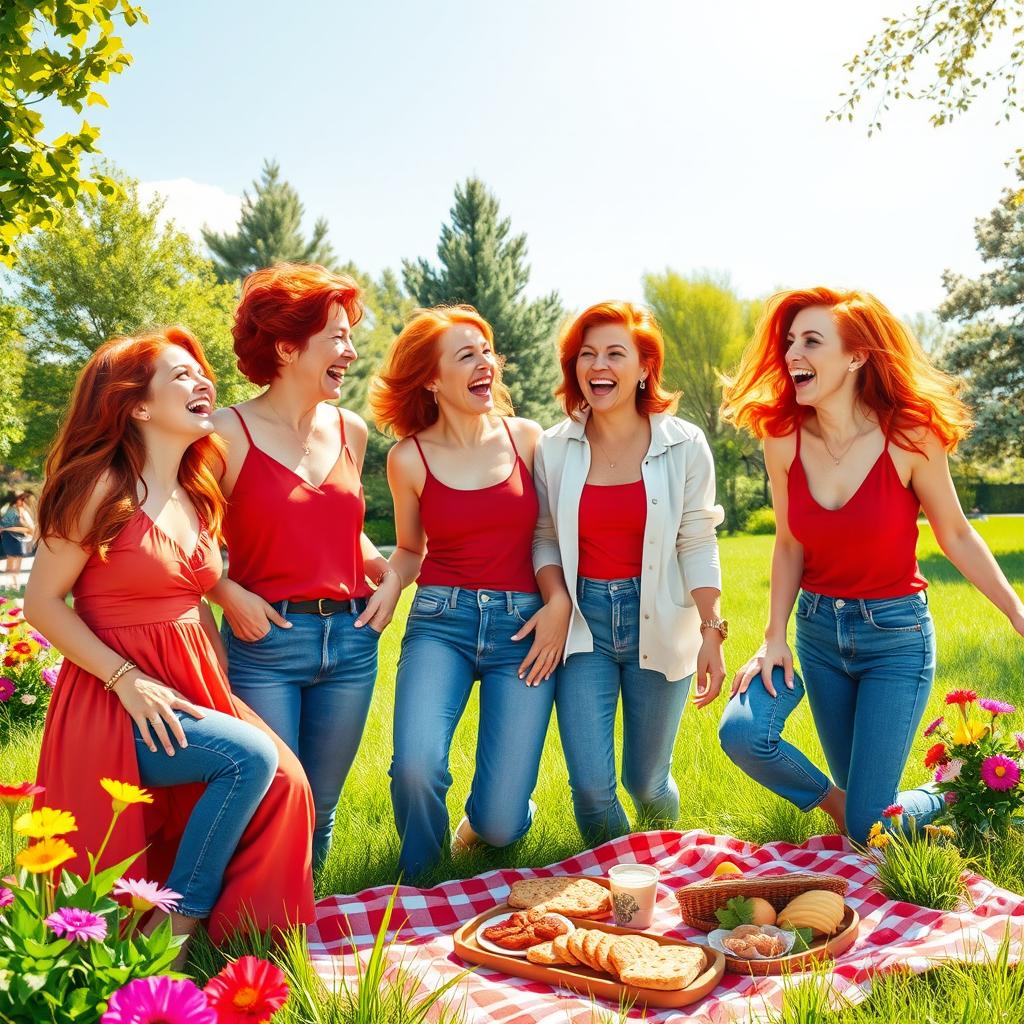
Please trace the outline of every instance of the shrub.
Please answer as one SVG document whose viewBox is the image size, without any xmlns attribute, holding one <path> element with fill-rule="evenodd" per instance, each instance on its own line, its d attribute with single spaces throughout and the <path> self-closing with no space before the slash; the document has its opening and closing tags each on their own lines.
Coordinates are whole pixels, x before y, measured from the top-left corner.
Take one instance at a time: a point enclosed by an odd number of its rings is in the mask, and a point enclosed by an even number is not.
<svg viewBox="0 0 1024 1024">
<path fill-rule="evenodd" d="M 60 655 L 45 638 L 24 621 L 22 609 L 18 603 L 0 598 L 0 742 L 6 744 L 15 728 L 24 726 L 30 728 L 41 725 L 45 718 L 52 689 L 55 684 L 62 659 Z"/>
<path fill-rule="evenodd" d="M 748 514 L 744 524 L 745 532 L 753 534 L 774 534 L 776 529 L 776 521 L 774 511 L 771 507 L 761 507 Z"/>
</svg>

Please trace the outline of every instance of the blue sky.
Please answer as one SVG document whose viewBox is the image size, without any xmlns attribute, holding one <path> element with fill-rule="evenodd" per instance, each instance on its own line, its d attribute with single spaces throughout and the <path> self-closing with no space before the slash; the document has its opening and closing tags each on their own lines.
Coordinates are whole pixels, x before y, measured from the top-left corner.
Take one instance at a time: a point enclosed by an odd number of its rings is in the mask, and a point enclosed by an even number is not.
<svg viewBox="0 0 1024 1024">
<path fill-rule="evenodd" d="M 744 0 L 718 5 L 677 0 L 636 0 L 628 5 L 604 0 L 377 2 L 147 0 L 150 23 L 125 33 L 136 64 L 106 88 L 110 109 L 91 108 L 105 154 L 135 177 L 169 195 L 168 210 L 192 232 L 203 219 L 224 227 L 266 156 L 276 158 L 302 197 L 309 216 L 326 216 L 337 253 L 374 273 L 407 257 L 432 256 L 457 181 L 476 173 L 496 192 L 515 230 L 528 232 L 534 295 L 556 288 L 571 308 L 609 297 L 641 298 L 641 274 L 669 266 L 684 273 L 703 268 L 727 273 L 744 296 L 816 283 L 869 288 L 902 314 L 931 309 L 943 298 L 942 269 L 977 272 L 972 222 L 991 209 L 1013 177 L 1004 164 L 1017 142 L 1011 127 L 994 128 L 995 107 L 980 107 L 950 128 L 932 129 L 924 106 L 897 105 L 880 136 L 867 138 L 865 115 L 852 125 L 825 121 L 847 79 L 841 65 L 903 1 L 780 0 L 770 4 Z"/>
</svg>

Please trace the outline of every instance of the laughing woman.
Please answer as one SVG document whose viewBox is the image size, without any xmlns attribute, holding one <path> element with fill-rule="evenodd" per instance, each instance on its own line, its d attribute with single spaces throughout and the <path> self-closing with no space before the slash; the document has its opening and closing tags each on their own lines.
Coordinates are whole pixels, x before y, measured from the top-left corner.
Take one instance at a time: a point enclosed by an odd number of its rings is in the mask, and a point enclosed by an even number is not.
<svg viewBox="0 0 1024 1024">
<path fill-rule="evenodd" d="M 1013 629 L 1024 636 L 1024 607 L 985 545 L 963 516 L 946 461 L 971 424 L 954 380 L 931 365 L 916 340 L 882 303 L 868 293 L 819 288 L 777 294 L 770 300 L 736 374 L 724 391 L 723 418 L 762 437 L 777 523 L 771 570 L 770 607 L 764 646 L 736 676 L 719 732 L 724 751 L 750 776 L 805 811 L 820 805 L 861 844 L 885 807 L 896 802 L 921 826 L 941 809 L 941 800 L 929 787 L 898 793 L 901 778 L 932 687 L 935 668 L 935 637 L 924 578 L 916 560 L 919 512 L 923 510 L 944 553 L 972 584 L 1006 615 Z M 833 782 L 781 736 L 786 720 L 801 699 L 804 685 Z M 804 680 L 795 673 L 785 631 L 796 603 L 796 645 Z"/>
<path fill-rule="evenodd" d="M 532 800 L 554 695 L 555 674 L 564 641 L 569 604 L 558 572 L 534 573 L 530 556 L 538 508 L 531 472 L 539 425 L 514 417 L 489 326 L 472 307 L 456 306 L 419 311 L 395 340 L 370 394 L 377 424 L 401 438 L 388 455 L 388 474 L 395 505 L 397 541 L 395 564 L 406 579 L 418 578 L 418 589 L 410 611 L 397 674 L 391 787 L 396 825 L 401 840 L 400 869 L 411 876 L 439 860 L 450 824 L 445 799 L 452 782 L 448 757 L 454 731 L 465 710 L 475 680 L 480 679 L 480 703 L 475 775 L 454 846 L 483 842 L 501 848 L 521 838 L 532 824 Z"/>
<path fill-rule="evenodd" d="M 282 264 L 251 274 L 244 283 L 233 330 L 240 371 L 251 381 L 266 388 L 258 397 L 215 414 L 217 429 L 227 446 L 227 469 L 220 483 L 228 500 L 224 529 L 229 553 L 228 576 L 210 594 L 225 609 L 222 625 L 232 689 L 250 704 L 298 756 L 310 781 L 316 810 L 313 856 L 315 870 L 324 863 L 330 846 L 337 803 L 364 729 L 376 677 L 378 641 L 401 593 L 400 579 L 362 531 L 365 507 L 360 476 L 368 430 L 359 415 L 337 406 L 347 369 L 356 358 L 350 332 L 362 315 L 359 288 L 352 279 L 313 265 Z"/>
<path fill-rule="evenodd" d="M 100 788 L 101 778 L 152 788 L 152 802 L 126 808 L 98 866 L 106 868 L 143 849 L 129 873 L 134 878 L 157 879 L 182 896 L 171 925 L 176 933 L 190 933 L 199 919 L 210 918 L 211 936 L 219 942 L 249 914 L 260 928 L 310 922 L 313 912 L 309 849 L 313 803 L 299 763 L 255 715 L 231 694 L 220 661 L 217 628 L 203 595 L 221 575 L 219 536 L 224 504 L 214 476 L 223 467 L 211 417 L 214 399 L 211 371 L 196 340 L 181 329 L 107 342 L 92 356 L 79 377 L 66 417 L 47 462 L 39 519 L 42 540 L 25 598 L 25 615 L 66 655 L 45 722 L 38 776 L 48 806 L 70 810 L 76 817 L 74 872 L 88 873 L 87 853 L 97 854 L 110 818 L 110 799 Z M 69 590 L 75 595 L 73 609 L 64 602 Z"/>
<path fill-rule="evenodd" d="M 672 752 L 692 676 L 698 674 L 694 704 L 700 708 L 717 698 L 725 673 L 722 649 L 728 626 L 719 616 L 721 581 L 715 528 L 724 516 L 715 502 L 715 473 L 710 450 L 701 429 L 670 414 L 675 400 L 660 385 L 665 345 L 649 311 L 622 301 L 592 305 L 565 329 L 559 345 L 563 378 L 557 392 L 569 418 L 546 432 L 538 446 L 534 469 L 541 509 L 533 562 L 538 571 L 561 571 L 574 608 L 557 689 L 556 708 L 578 827 L 589 844 L 630 831 L 617 793 L 613 729 L 620 696 L 623 708 L 623 783 L 645 825 L 671 825 L 679 815 L 679 793 L 671 773 Z"/>
</svg>

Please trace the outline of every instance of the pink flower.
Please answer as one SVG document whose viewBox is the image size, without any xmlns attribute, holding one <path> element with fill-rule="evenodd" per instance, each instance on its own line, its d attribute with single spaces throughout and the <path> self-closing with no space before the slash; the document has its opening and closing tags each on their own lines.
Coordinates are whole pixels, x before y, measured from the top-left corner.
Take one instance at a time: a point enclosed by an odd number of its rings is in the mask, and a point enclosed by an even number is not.
<svg viewBox="0 0 1024 1024">
<path fill-rule="evenodd" d="M 265 960 L 247 955 L 230 964 L 208 982 L 204 990 L 212 1007 L 217 1011 L 219 1024 L 261 1024 L 269 1019 L 287 1001 L 288 989 L 283 972 Z"/>
<path fill-rule="evenodd" d="M 944 799 L 946 803 L 951 805 L 956 803 L 959 799 L 959 795 L 954 791 L 949 791 L 944 794 Z"/>
<path fill-rule="evenodd" d="M 111 995 L 107 1010 L 101 1018 L 101 1024 L 218 1024 L 217 1012 L 209 1005 L 204 993 L 189 979 L 175 980 L 165 976 L 155 976 L 132 981 Z"/>
<path fill-rule="evenodd" d="M 55 687 L 59 673 L 58 669 L 51 667 L 42 669 L 41 676 L 44 682 L 51 690 Z"/>
<path fill-rule="evenodd" d="M 80 908 L 64 907 L 45 918 L 45 922 L 59 938 L 65 937 L 73 941 L 103 940 L 107 934 L 107 921 L 102 917 Z"/>
<path fill-rule="evenodd" d="M 1020 732 L 1014 734 L 1016 743 L 1020 751 L 1024 752 L 1024 733 L 1018 733 Z"/>
<path fill-rule="evenodd" d="M 160 887 L 158 883 L 136 879 L 121 878 L 115 881 L 112 894 L 129 897 L 133 908 L 138 911 L 147 911 L 155 908 L 165 913 L 173 912 L 182 895 L 167 888 Z"/>
<path fill-rule="evenodd" d="M 944 716 L 939 716 L 927 726 L 923 733 L 924 738 L 932 735 L 944 721 Z"/>
<path fill-rule="evenodd" d="M 1001 754 L 997 754 L 988 757 L 982 762 L 980 774 L 983 782 L 991 789 L 1001 791 L 1013 789 L 1020 780 L 1020 767 L 1015 761 Z"/>
<path fill-rule="evenodd" d="M 33 694 L 25 694 L 19 699 L 23 705 L 34 705 L 37 701 L 37 697 Z"/>
<path fill-rule="evenodd" d="M 1013 714 L 1016 710 L 1015 706 L 1009 703 L 998 700 L 985 698 L 978 701 L 979 706 L 985 710 L 991 713 L 994 717 L 1001 714 Z"/>
<path fill-rule="evenodd" d="M 41 634 L 36 631 L 31 631 L 29 635 L 38 644 L 44 649 L 48 649 L 52 647 L 51 643 Z"/>
<path fill-rule="evenodd" d="M 0 909 L 3 909 L 13 904 L 15 898 L 12 890 L 3 886 L 0 890 Z"/>
<path fill-rule="evenodd" d="M 14 682 L 10 679 L 6 677 L 0 677 L 0 703 L 7 702 L 14 693 L 16 688 Z"/>
<path fill-rule="evenodd" d="M 953 781 L 959 777 L 965 764 L 964 760 L 960 758 L 954 758 L 944 765 L 940 765 L 936 772 L 935 781 L 937 782 L 944 783 Z"/>
<path fill-rule="evenodd" d="M 976 692 L 972 690 L 957 689 L 946 694 L 945 701 L 946 705 L 957 705 L 962 708 L 966 705 L 972 703 L 977 700 L 978 696 Z"/>
</svg>

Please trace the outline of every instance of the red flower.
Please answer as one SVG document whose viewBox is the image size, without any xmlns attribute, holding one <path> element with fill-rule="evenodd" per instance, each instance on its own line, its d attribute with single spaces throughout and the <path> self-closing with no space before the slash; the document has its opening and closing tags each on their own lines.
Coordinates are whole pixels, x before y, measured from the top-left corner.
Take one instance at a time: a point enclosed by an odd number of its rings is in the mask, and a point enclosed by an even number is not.
<svg viewBox="0 0 1024 1024">
<path fill-rule="evenodd" d="M 948 760 L 948 755 L 944 744 L 940 742 L 933 745 L 926 753 L 924 760 L 924 767 L 931 768 L 938 764 L 945 764 Z"/>
<path fill-rule="evenodd" d="M 904 813 L 904 809 L 901 805 L 895 804 L 883 809 L 882 816 L 886 818 L 896 818 L 901 817 Z"/>
<path fill-rule="evenodd" d="M 251 956 L 245 956 L 230 964 L 208 982 L 204 989 L 210 1006 L 216 1010 L 219 1024 L 259 1024 L 268 1020 L 285 1002 L 288 996 L 288 989 L 283 972 L 267 961 Z"/>
<path fill-rule="evenodd" d="M 34 796 L 44 793 L 44 788 L 31 782 L 26 781 L 15 784 L 0 784 L 0 804 L 15 805 L 25 798 Z"/>
<path fill-rule="evenodd" d="M 945 701 L 946 705 L 958 705 L 962 708 L 966 705 L 975 702 L 979 696 L 974 690 L 954 690 L 946 694 Z"/>
</svg>

